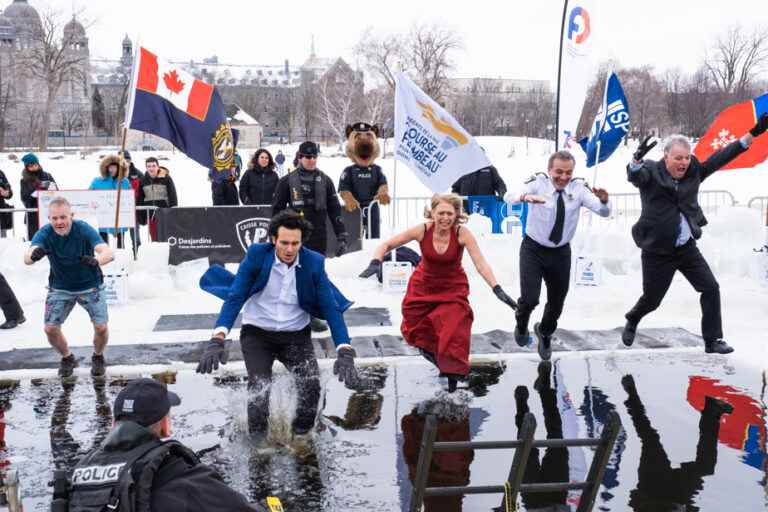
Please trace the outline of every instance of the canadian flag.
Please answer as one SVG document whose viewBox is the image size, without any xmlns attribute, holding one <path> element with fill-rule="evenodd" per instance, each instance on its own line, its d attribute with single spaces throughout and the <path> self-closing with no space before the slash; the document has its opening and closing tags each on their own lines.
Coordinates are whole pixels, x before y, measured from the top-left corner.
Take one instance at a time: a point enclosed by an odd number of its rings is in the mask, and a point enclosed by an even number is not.
<svg viewBox="0 0 768 512">
<path fill-rule="evenodd" d="M 136 89 L 157 95 L 167 100 L 180 110 L 201 121 L 205 120 L 214 90 L 213 86 L 195 78 L 176 65 L 163 60 L 143 47 L 139 47 L 138 56 L 138 73 L 136 77 Z"/>
</svg>

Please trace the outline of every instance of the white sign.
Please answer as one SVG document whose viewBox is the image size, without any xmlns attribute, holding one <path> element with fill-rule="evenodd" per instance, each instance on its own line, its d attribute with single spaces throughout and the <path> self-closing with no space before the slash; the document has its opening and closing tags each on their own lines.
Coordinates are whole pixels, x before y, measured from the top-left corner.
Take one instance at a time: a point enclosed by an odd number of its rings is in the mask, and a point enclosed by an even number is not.
<svg viewBox="0 0 768 512">
<path fill-rule="evenodd" d="M 601 267 L 599 261 L 588 256 L 577 256 L 575 263 L 575 269 L 574 276 L 576 285 L 585 286 L 599 286 L 601 283 Z"/>
<path fill-rule="evenodd" d="M 424 184 L 434 193 L 444 193 L 459 177 L 491 165 L 490 161 L 473 137 L 444 109 L 427 95 L 406 76 L 400 72 L 396 79 L 395 106 L 395 158 L 409 167 Z"/>
<path fill-rule="evenodd" d="M 384 292 L 402 293 L 406 291 L 409 280 L 413 270 L 413 266 L 408 262 L 392 261 L 382 262 L 382 283 Z"/>
<path fill-rule="evenodd" d="M 577 2 L 570 1 L 566 7 L 562 30 L 559 78 L 559 99 L 557 149 L 571 149 L 576 146 L 575 142 L 576 132 L 581 115 L 589 84 L 593 76 L 591 61 L 591 47 L 594 15 L 597 3 L 590 0 L 581 0 Z"/>
<path fill-rule="evenodd" d="M 76 219 L 96 218 L 100 228 L 115 228 L 115 213 L 117 201 L 117 190 L 61 190 L 59 191 L 39 191 L 38 204 L 38 214 L 41 227 L 48 223 L 48 206 L 51 200 L 56 197 L 63 197 L 69 201 Z M 135 228 L 135 199 L 133 189 L 122 189 L 121 196 L 119 223 L 119 228 Z"/>
</svg>

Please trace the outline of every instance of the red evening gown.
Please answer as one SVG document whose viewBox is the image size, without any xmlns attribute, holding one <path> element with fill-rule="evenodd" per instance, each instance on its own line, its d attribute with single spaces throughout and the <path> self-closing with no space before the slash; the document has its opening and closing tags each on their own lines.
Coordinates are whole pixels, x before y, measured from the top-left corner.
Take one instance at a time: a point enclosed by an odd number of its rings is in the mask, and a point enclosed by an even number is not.
<svg viewBox="0 0 768 512">
<path fill-rule="evenodd" d="M 473 314 L 468 301 L 469 284 L 462 266 L 463 247 L 459 243 L 457 229 L 452 229 L 447 250 L 442 254 L 437 253 L 433 244 L 434 224 L 426 230 L 420 245 L 422 258 L 410 279 L 402 305 L 402 317 L 401 332 L 407 343 L 426 352 L 425 356 L 436 364 L 441 373 L 466 376 L 469 371 L 470 338 Z"/>
</svg>

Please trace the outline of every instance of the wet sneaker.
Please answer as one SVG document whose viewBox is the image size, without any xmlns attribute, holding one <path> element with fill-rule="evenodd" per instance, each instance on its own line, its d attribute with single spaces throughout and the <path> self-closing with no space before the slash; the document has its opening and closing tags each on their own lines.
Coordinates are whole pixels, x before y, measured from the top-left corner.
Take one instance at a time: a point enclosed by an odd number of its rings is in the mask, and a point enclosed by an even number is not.
<svg viewBox="0 0 768 512">
<path fill-rule="evenodd" d="M 551 335 L 547 336 L 542 335 L 540 328 L 540 323 L 536 322 L 534 326 L 534 332 L 537 338 L 538 342 L 538 352 L 542 360 L 546 361 L 550 360 L 552 352 L 551 347 Z"/>
<path fill-rule="evenodd" d="M 70 355 L 61 359 L 59 368 L 58 373 L 59 377 L 63 378 L 67 378 L 72 376 L 74 368 L 78 367 L 78 364 L 73 354 Z"/>
<path fill-rule="evenodd" d="M 628 347 L 632 345 L 635 339 L 637 326 L 639 324 L 627 320 L 624 328 L 622 334 L 622 341 L 624 345 Z"/>
<path fill-rule="evenodd" d="M 105 360 L 103 355 L 92 354 L 91 375 L 94 377 L 104 377 L 105 373 Z"/>
<path fill-rule="evenodd" d="M 0 329 L 6 330 L 8 329 L 12 329 L 25 322 L 26 320 L 24 316 L 22 316 L 17 319 L 12 319 L 8 320 L 0 326 Z"/>
<path fill-rule="evenodd" d="M 530 333 L 527 327 L 523 333 L 518 329 L 517 325 L 514 330 L 514 338 L 516 343 L 521 347 L 525 347 L 529 345 L 530 341 Z"/>
<path fill-rule="evenodd" d="M 722 339 L 712 341 L 705 341 L 705 352 L 708 353 L 729 354 L 735 350 L 730 346 Z"/>
</svg>

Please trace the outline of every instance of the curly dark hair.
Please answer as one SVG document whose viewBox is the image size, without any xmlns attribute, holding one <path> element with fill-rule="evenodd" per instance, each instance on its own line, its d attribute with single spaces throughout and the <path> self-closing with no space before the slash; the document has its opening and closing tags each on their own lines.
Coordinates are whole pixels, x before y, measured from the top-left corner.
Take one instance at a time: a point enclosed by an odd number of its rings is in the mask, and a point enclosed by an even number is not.
<svg viewBox="0 0 768 512">
<path fill-rule="evenodd" d="M 270 221 L 268 230 L 270 237 L 277 237 L 278 230 L 281 227 L 291 230 L 299 229 L 302 233 L 302 241 L 306 241 L 309 237 L 313 228 L 312 224 L 303 217 L 303 216 L 291 209 L 286 209 L 273 216 Z"/>
<path fill-rule="evenodd" d="M 275 166 L 273 158 L 270 152 L 266 149 L 263 148 L 256 151 L 253 156 L 250 162 L 250 167 L 254 169 L 259 169 L 258 160 L 259 156 L 263 153 L 267 154 L 269 161 L 268 166 L 267 164 L 267 169 L 274 170 Z"/>
</svg>

